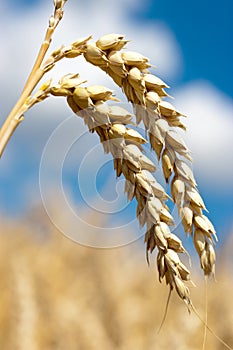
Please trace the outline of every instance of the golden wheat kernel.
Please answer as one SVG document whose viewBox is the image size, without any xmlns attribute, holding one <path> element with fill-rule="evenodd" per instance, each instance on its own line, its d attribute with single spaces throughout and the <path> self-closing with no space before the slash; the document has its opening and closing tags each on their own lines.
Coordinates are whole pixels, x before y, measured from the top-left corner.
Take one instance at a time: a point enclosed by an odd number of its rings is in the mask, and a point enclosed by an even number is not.
<svg viewBox="0 0 233 350">
<path fill-rule="evenodd" d="M 83 80 L 80 79 L 78 74 L 75 75 L 69 74 L 68 75 L 61 78 L 59 82 L 62 88 L 68 89 L 72 89 L 77 87 L 87 81 Z"/>
<path fill-rule="evenodd" d="M 207 217 L 208 216 L 206 216 L 202 214 L 202 218 L 204 219 L 207 224 L 209 228 L 209 231 L 214 234 L 216 234 L 215 228 L 214 227 L 212 223 Z"/>
<path fill-rule="evenodd" d="M 168 247 L 178 253 L 180 253 L 184 252 L 184 247 L 183 249 L 182 241 L 175 235 L 171 233 L 168 237 L 166 237 L 168 243 Z"/>
<path fill-rule="evenodd" d="M 108 114 L 100 113 L 102 112 L 95 111 L 92 115 L 94 120 L 98 126 L 100 126 L 105 129 L 106 128 L 108 128 L 110 123 L 110 118 L 109 120 Z M 108 146 L 110 147 L 114 144 L 112 142 L 112 144 Z"/>
<path fill-rule="evenodd" d="M 118 86 L 122 88 L 124 80 L 122 76 L 119 75 L 119 72 L 115 73 L 111 68 L 112 66 L 109 65 L 109 62 L 108 65 L 106 68 L 106 69 L 101 66 L 99 67 L 102 69 L 109 75 Z M 122 74 L 122 69 L 121 72 Z"/>
<path fill-rule="evenodd" d="M 67 98 L 67 102 L 72 111 L 76 114 L 80 111 L 80 107 L 76 104 L 73 98 L 73 96 L 68 96 Z"/>
<path fill-rule="evenodd" d="M 152 148 L 156 153 L 158 160 L 160 160 L 161 153 L 163 148 L 163 143 L 162 143 L 151 133 L 149 134 L 150 142 Z"/>
<path fill-rule="evenodd" d="M 182 123 L 179 119 L 180 118 L 169 118 L 168 121 L 169 125 L 173 127 L 178 127 L 184 130 L 185 132 L 187 129 L 186 125 Z"/>
<path fill-rule="evenodd" d="M 163 154 L 168 157 L 170 166 L 172 168 L 175 162 L 176 158 L 176 156 L 174 150 L 171 148 L 167 148 L 167 146 L 164 150 Z"/>
<path fill-rule="evenodd" d="M 136 67 L 132 67 L 128 73 L 128 80 L 130 84 L 135 90 L 144 91 L 145 91 L 145 84 L 143 80 L 142 79 L 141 71 Z"/>
<path fill-rule="evenodd" d="M 192 187 L 193 188 L 188 188 L 186 191 L 187 198 L 192 202 L 199 207 L 203 209 L 206 209 L 205 205 L 199 193 L 196 189 Z"/>
<path fill-rule="evenodd" d="M 154 184 L 156 181 L 155 177 L 151 174 L 151 172 L 145 169 L 143 169 L 141 173 L 143 174 L 143 176 L 147 181 L 149 183 L 152 185 L 154 185 Z"/>
<path fill-rule="evenodd" d="M 99 113 L 107 115 L 109 114 L 110 108 L 106 102 L 102 101 L 97 101 L 95 104 L 95 110 Z"/>
<path fill-rule="evenodd" d="M 144 74 L 144 80 L 147 88 L 152 90 L 158 88 L 169 88 L 169 86 L 163 81 L 158 77 L 154 75 L 150 74 Z"/>
<path fill-rule="evenodd" d="M 212 272 L 214 272 L 214 265 L 216 261 L 216 255 L 212 244 L 208 243 L 207 245 L 207 249 L 208 255 L 210 266 L 212 266 Z"/>
<path fill-rule="evenodd" d="M 118 44 L 122 42 L 124 38 L 124 35 L 120 34 L 117 34 L 113 33 L 111 34 L 107 34 L 98 39 L 97 43 L 96 41 L 96 46 L 100 48 L 101 50 L 105 50 L 114 49 L 118 46 Z"/>
<path fill-rule="evenodd" d="M 59 86 L 52 86 L 54 87 L 50 88 L 50 91 L 51 95 L 56 96 L 68 96 L 73 94 L 70 91 L 70 90 L 63 88 L 62 88 Z"/>
<path fill-rule="evenodd" d="M 145 96 L 145 99 L 146 107 L 149 109 L 155 110 L 157 112 L 158 103 L 160 102 L 160 98 L 158 94 L 157 93 L 153 91 L 149 91 Z"/>
<path fill-rule="evenodd" d="M 89 93 L 90 98 L 98 101 L 99 100 L 105 100 L 109 98 L 112 94 L 113 91 L 103 86 L 99 85 L 94 85 L 86 88 L 88 93 Z"/>
<path fill-rule="evenodd" d="M 187 163 L 182 160 L 180 160 L 176 158 L 175 164 L 176 168 L 176 172 L 182 177 L 190 183 L 191 185 L 196 186 L 197 184 L 194 177 L 193 173 L 191 169 L 187 164 Z"/>
<path fill-rule="evenodd" d="M 170 160 L 168 156 L 168 155 L 163 152 L 162 157 L 162 166 L 164 177 L 167 183 L 168 183 L 173 171 L 173 165 Z"/>
<path fill-rule="evenodd" d="M 154 164 L 149 158 L 142 154 L 141 159 L 140 157 L 140 162 L 142 169 L 148 170 L 148 171 L 152 172 L 156 171 L 156 166 Z"/>
<path fill-rule="evenodd" d="M 193 237 L 195 249 L 200 257 L 202 253 L 205 249 L 207 243 L 206 242 L 206 237 L 202 230 L 198 229 L 200 228 L 195 228 Z"/>
<path fill-rule="evenodd" d="M 168 243 L 163 234 L 161 230 L 159 225 L 156 224 L 154 228 L 154 234 L 156 243 L 159 248 L 165 250 L 168 248 Z"/>
<path fill-rule="evenodd" d="M 187 206 L 183 206 L 182 210 L 181 211 L 182 224 L 183 224 L 185 231 L 186 232 L 192 232 L 193 216 L 193 212 L 191 208 Z"/>
<path fill-rule="evenodd" d="M 124 66 L 124 61 L 122 57 L 120 52 L 118 51 L 111 51 L 108 55 L 108 59 L 110 63 L 111 67 L 112 65 L 122 67 Z"/>
<path fill-rule="evenodd" d="M 71 44 L 73 48 L 79 48 L 86 44 L 87 44 L 87 42 L 93 37 L 91 36 L 86 36 L 88 37 L 84 37 L 80 38 Z"/>
<path fill-rule="evenodd" d="M 109 130 L 110 135 L 115 138 L 119 137 L 123 137 L 125 135 L 126 131 L 126 129 L 124 125 L 120 124 L 114 124 L 110 127 L 112 128 Z"/>
<path fill-rule="evenodd" d="M 110 119 L 114 122 L 115 121 L 120 121 L 124 124 L 128 124 L 131 123 L 133 117 L 134 116 L 125 109 L 119 106 L 111 106 L 109 109 L 109 115 Z"/>
<path fill-rule="evenodd" d="M 148 62 L 150 60 L 146 57 L 145 57 L 139 53 L 131 51 L 127 51 L 122 53 L 122 57 L 124 61 L 125 64 L 129 66 L 136 66 L 134 67 L 141 66 L 143 64 Z"/>
<path fill-rule="evenodd" d="M 124 160 L 129 168 L 132 172 L 137 173 L 141 171 L 141 167 L 140 163 L 136 160 L 128 158 L 129 159 Z"/>
<path fill-rule="evenodd" d="M 97 47 L 94 43 L 88 43 L 87 46 L 86 53 L 87 57 L 92 58 L 96 58 L 96 59 L 100 58 L 105 57 L 105 56 L 104 52 Z"/>
<path fill-rule="evenodd" d="M 209 266 L 209 264 L 207 252 L 205 249 L 201 254 L 200 257 L 201 266 L 204 271 L 205 275 L 208 275 L 210 271 Z"/>
<path fill-rule="evenodd" d="M 153 207 L 148 201 L 147 206 L 147 207 L 145 211 L 146 213 L 146 220 L 147 224 L 151 225 L 154 224 L 158 224 L 160 221 L 159 212 L 155 209 L 157 208 Z M 160 245 L 159 241 L 157 239 L 155 244 Z M 165 246 L 164 247 L 165 249 Z"/>
<path fill-rule="evenodd" d="M 90 95 L 86 88 L 81 87 L 78 87 L 74 90 L 73 97 L 74 95 L 74 99 L 79 100 L 83 100 L 83 99 L 87 100 L 90 96 Z"/>
<path fill-rule="evenodd" d="M 167 252 L 165 254 L 165 258 L 171 263 L 176 266 L 180 264 L 180 259 L 177 253 L 172 249 L 167 249 Z"/>
<path fill-rule="evenodd" d="M 165 237 L 169 236 L 171 234 L 169 226 L 164 222 L 162 220 L 159 225 L 162 232 L 164 236 Z"/>
<path fill-rule="evenodd" d="M 171 188 L 172 196 L 175 202 L 177 202 L 179 200 L 184 198 L 185 190 L 185 186 L 184 181 L 176 176 L 172 179 Z"/>
<path fill-rule="evenodd" d="M 174 275 L 174 281 L 176 290 L 181 299 L 183 299 L 188 304 L 190 304 L 189 294 L 189 290 L 188 290 L 187 286 L 185 286 L 181 279 L 178 276 Z"/>
<path fill-rule="evenodd" d="M 127 71 L 125 67 L 124 66 L 120 67 L 122 66 L 113 65 L 109 64 L 108 74 L 109 74 L 111 70 L 112 72 L 112 78 L 113 78 L 115 82 L 119 81 L 119 78 L 122 79 L 127 77 Z M 121 87 L 121 82 L 120 85 Z M 122 81 L 121 79 L 120 81 Z"/>
<path fill-rule="evenodd" d="M 141 174 L 142 173 L 137 173 L 136 176 L 136 183 L 140 192 L 141 194 L 142 192 L 142 195 L 146 196 L 146 197 L 151 194 L 151 187 L 145 180 Z"/>
<path fill-rule="evenodd" d="M 120 177 L 122 173 L 122 163 L 121 159 L 114 159 L 114 168 L 116 171 L 116 173 L 117 177 Z"/>
<path fill-rule="evenodd" d="M 143 105 L 145 105 L 145 92 L 144 88 L 139 88 L 141 89 L 134 89 L 134 94 L 135 94 L 137 98 L 136 101 L 139 100 L 139 103 Z"/>
<path fill-rule="evenodd" d="M 147 140 L 142 137 L 136 130 L 132 129 L 127 129 L 125 135 L 124 134 L 125 139 L 126 139 L 139 144 L 143 144 L 147 143 Z"/>
<path fill-rule="evenodd" d="M 161 118 L 159 118 L 159 119 L 155 121 L 156 126 L 158 127 L 160 131 L 162 136 L 163 136 L 164 139 L 169 128 L 168 122 L 165 120 Z"/>
<path fill-rule="evenodd" d="M 212 235 L 214 236 L 217 241 L 217 239 L 216 235 L 215 230 L 213 231 L 212 232 L 212 228 L 204 218 L 204 215 L 195 215 L 194 218 L 194 223 L 195 227 L 196 227 L 202 230 L 208 237 L 212 239 Z"/>
<path fill-rule="evenodd" d="M 152 188 L 154 195 L 162 200 L 167 200 L 169 198 L 168 194 L 167 194 L 162 186 L 156 181 L 152 183 Z"/>
<path fill-rule="evenodd" d="M 126 180 L 125 185 L 125 193 L 126 191 L 128 201 L 132 201 L 135 195 L 135 186 L 130 182 Z"/>
<path fill-rule="evenodd" d="M 147 203 L 148 204 L 149 204 L 159 213 L 160 213 L 163 207 L 163 205 L 160 199 L 153 196 L 154 197 L 151 197 Z"/>
<path fill-rule="evenodd" d="M 167 267 L 165 263 L 165 259 L 163 254 L 160 251 L 157 256 L 157 268 L 159 273 L 159 277 L 160 283 L 162 278 L 163 280 L 163 276 L 164 278 L 166 271 L 167 273 Z"/>
<path fill-rule="evenodd" d="M 171 146 L 171 148 L 178 152 L 181 151 L 188 151 L 187 147 L 181 136 L 173 129 L 171 129 L 167 131 L 166 135 L 166 139 L 167 143 Z"/>
<path fill-rule="evenodd" d="M 180 262 L 178 266 L 178 270 L 182 280 L 187 281 L 191 280 L 190 279 L 190 272 L 186 266 L 181 262 Z"/>
<path fill-rule="evenodd" d="M 127 156 L 128 158 L 126 159 L 131 158 L 135 160 L 139 161 L 140 157 L 141 159 L 142 153 L 138 147 L 136 145 L 132 144 L 129 144 L 125 146 L 123 152 L 128 155 Z"/>
<path fill-rule="evenodd" d="M 82 51 L 78 49 L 73 49 L 73 48 L 69 50 L 63 52 L 64 57 L 72 59 L 70 58 L 74 58 L 80 56 L 82 53 Z"/>
<path fill-rule="evenodd" d="M 137 207 L 137 216 L 139 221 L 140 227 L 144 227 L 146 223 L 147 219 L 146 215 L 146 211 L 142 209 L 143 210 L 139 210 L 139 207 Z"/>
<path fill-rule="evenodd" d="M 95 44 L 87 44 L 87 47 L 85 53 L 84 51 L 84 56 L 87 61 L 95 65 L 103 67 L 107 67 L 108 63 L 108 60 L 105 55 L 103 51 L 98 48 Z"/>
<path fill-rule="evenodd" d="M 164 116 L 169 118 L 170 117 L 180 116 L 184 116 L 181 112 L 177 111 L 173 105 L 169 102 L 165 101 L 161 101 L 159 105 L 160 113 Z"/>
<path fill-rule="evenodd" d="M 169 225 L 172 226 L 174 225 L 174 221 L 172 216 L 169 212 L 164 206 L 161 210 L 160 214 L 160 218 L 162 222 L 163 221 Z"/>
</svg>

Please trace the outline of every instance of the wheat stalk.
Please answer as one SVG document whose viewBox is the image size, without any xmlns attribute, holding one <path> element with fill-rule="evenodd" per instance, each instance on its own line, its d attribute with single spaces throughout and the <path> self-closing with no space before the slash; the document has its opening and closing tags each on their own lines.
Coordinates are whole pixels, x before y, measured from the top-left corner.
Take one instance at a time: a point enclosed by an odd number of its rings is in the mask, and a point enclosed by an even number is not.
<svg viewBox="0 0 233 350">
<path fill-rule="evenodd" d="M 48 79 L 35 94 L 32 93 L 45 74 L 51 70 L 62 58 L 74 58 L 83 55 L 87 61 L 105 71 L 123 91 L 128 99 L 133 105 L 137 124 L 142 121 L 149 136 L 151 146 L 161 160 L 165 180 L 169 182 L 172 175 L 171 190 L 173 199 L 177 206 L 185 231 L 191 234 L 205 275 L 214 274 L 215 264 L 215 254 L 213 246 L 213 239 L 217 240 L 215 231 L 211 222 L 202 212 L 206 209 L 203 201 L 198 191 L 196 182 L 191 168 L 185 160 L 191 161 L 190 152 L 178 132 L 177 128 L 185 129 L 184 125 L 180 120 L 184 115 L 171 104 L 163 99 L 168 96 L 166 90 L 167 84 L 148 70 L 151 66 L 148 58 L 136 52 L 122 50 L 128 42 L 123 35 L 115 34 L 107 34 L 94 43 L 90 43 L 91 36 L 80 39 L 66 47 L 62 46 L 45 57 L 50 45 L 54 31 L 62 19 L 65 0 L 54 0 L 54 12 L 49 21 L 49 25 L 35 63 L 19 99 L 4 123 L 0 131 L 0 156 L 2 154 L 15 129 L 24 118 L 24 113 L 37 103 L 42 101 L 51 95 L 56 96 L 64 96 L 73 112 L 83 118 L 90 131 L 98 134 L 105 151 L 112 154 L 117 177 L 123 174 L 126 180 L 125 185 L 125 191 L 129 200 L 136 198 L 137 202 L 137 215 L 141 226 L 146 225 L 147 229 L 145 237 L 147 256 L 157 247 L 158 251 L 157 264 L 160 280 L 165 279 L 171 290 L 175 289 L 180 297 L 190 306 L 189 290 L 184 282 L 190 280 L 190 272 L 181 262 L 178 254 L 185 252 L 181 240 L 172 233 L 169 227 L 175 223 L 165 203 L 169 197 L 151 173 L 156 170 L 154 164 L 142 153 L 143 145 L 146 141 L 138 132 L 131 128 L 126 126 L 132 122 L 132 115 L 125 110 L 117 106 L 109 106 L 105 101 L 116 100 L 113 96 L 112 91 L 102 86 L 80 86 L 86 81 L 80 79 L 79 74 L 69 74 L 61 78 L 58 85 L 52 87 L 52 81 Z"/>
</svg>

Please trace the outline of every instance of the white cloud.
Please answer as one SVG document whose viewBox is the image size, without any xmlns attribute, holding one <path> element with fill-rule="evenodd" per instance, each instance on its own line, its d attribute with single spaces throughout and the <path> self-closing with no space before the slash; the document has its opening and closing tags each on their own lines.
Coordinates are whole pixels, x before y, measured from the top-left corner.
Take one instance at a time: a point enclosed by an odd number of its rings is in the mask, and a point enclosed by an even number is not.
<svg viewBox="0 0 233 350">
<path fill-rule="evenodd" d="M 232 135 L 233 129 L 233 101 L 215 87 L 209 83 L 204 81 L 195 81 L 184 86 L 175 92 L 176 101 L 173 103 L 189 117 L 184 121 L 188 128 L 186 136 L 187 143 L 193 153 L 194 161 L 194 169 L 198 176 L 202 178 L 208 186 L 216 186 L 216 189 L 228 188 L 232 186 L 233 170 L 233 159 L 232 155 L 233 143 L 233 139 Z"/>
</svg>

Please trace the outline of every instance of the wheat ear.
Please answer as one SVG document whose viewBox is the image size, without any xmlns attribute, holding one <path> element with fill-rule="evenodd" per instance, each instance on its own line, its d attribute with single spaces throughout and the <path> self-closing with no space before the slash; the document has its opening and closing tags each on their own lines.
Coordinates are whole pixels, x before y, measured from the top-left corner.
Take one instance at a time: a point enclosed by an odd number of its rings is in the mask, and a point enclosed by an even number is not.
<svg viewBox="0 0 233 350">
<path fill-rule="evenodd" d="M 46 93 L 50 93 L 53 95 L 65 96 L 69 106 L 76 115 L 81 116 L 91 132 L 96 132 L 99 136 L 101 142 L 106 153 L 111 153 L 114 161 L 114 167 L 118 178 L 122 173 L 125 178 L 125 191 L 130 202 L 135 197 L 137 201 L 137 216 L 141 226 L 146 225 L 147 229 L 145 240 L 147 248 L 147 252 L 152 252 L 157 246 L 158 250 L 157 263 L 160 282 L 164 277 L 171 290 L 175 289 L 180 297 L 184 300 L 187 305 L 190 305 L 189 291 L 185 282 L 190 280 L 190 273 L 186 266 L 181 262 L 178 254 L 186 252 L 180 239 L 175 235 L 171 233 L 169 226 L 174 224 L 173 219 L 165 202 L 169 197 L 165 192 L 163 188 L 156 180 L 152 174 L 156 169 L 155 165 L 143 153 L 143 146 L 147 141 L 135 130 L 126 126 L 127 124 L 131 124 L 133 115 L 124 109 L 118 106 L 109 106 L 106 101 L 117 99 L 112 95 L 112 91 L 102 86 L 92 86 L 84 87 L 80 86 L 83 82 L 78 75 L 73 75 L 69 74 L 62 78 L 57 86 L 49 88 Z"/>
<path fill-rule="evenodd" d="M 185 160 L 192 161 L 189 150 L 182 138 L 177 131 L 177 127 L 186 130 L 185 126 L 179 119 L 185 116 L 171 104 L 163 99 L 168 96 L 165 90 L 169 86 L 158 77 L 151 74 L 148 70 L 151 66 L 148 58 L 136 52 L 126 51 L 121 51 L 127 42 L 122 34 L 107 34 L 94 43 L 88 43 L 84 56 L 88 62 L 100 68 L 104 71 L 113 79 L 115 83 L 121 87 L 127 98 L 133 104 L 137 123 L 143 122 L 145 127 L 149 134 L 150 142 L 152 148 L 157 154 L 158 160 L 162 159 L 162 165 L 165 180 L 168 184 L 172 175 L 171 190 L 173 199 L 176 204 L 181 217 L 184 230 L 192 235 L 195 247 L 200 258 L 201 266 L 206 276 L 214 274 L 215 268 L 215 252 L 213 247 L 214 237 L 217 242 L 216 232 L 211 222 L 203 213 L 206 208 L 202 199 L 198 191 L 196 182 L 191 167 Z"/>
</svg>

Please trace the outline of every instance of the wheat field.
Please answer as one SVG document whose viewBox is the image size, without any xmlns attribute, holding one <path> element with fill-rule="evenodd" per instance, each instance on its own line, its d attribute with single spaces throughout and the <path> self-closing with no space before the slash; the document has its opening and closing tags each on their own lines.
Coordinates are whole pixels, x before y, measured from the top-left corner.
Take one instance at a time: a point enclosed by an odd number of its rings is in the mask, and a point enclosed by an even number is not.
<svg viewBox="0 0 233 350">
<path fill-rule="evenodd" d="M 148 268 L 145 262 L 143 245 L 140 241 L 118 249 L 103 250 L 84 247 L 77 244 L 68 239 L 50 225 L 48 218 L 37 210 L 24 219 L 12 221 L 1 218 L 0 275 L 1 282 L 0 295 L 0 350 L 7 350 L 59 350 L 89 350 L 94 349 L 113 350 L 176 349 L 180 350 L 201 349 L 204 331 L 204 327 L 194 314 L 189 315 L 185 306 L 174 292 L 172 296 L 166 320 L 161 332 L 157 334 L 164 312 L 168 292 L 165 284 L 159 284 L 155 271 L 155 261 L 151 260 L 152 267 Z M 233 243 L 231 238 L 226 247 L 219 251 L 219 263 L 217 273 L 217 282 L 210 282 L 208 288 L 208 323 L 215 332 L 229 344 L 233 345 L 233 312 L 232 292 L 233 284 L 231 268 L 233 264 L 223 257 L 228 256 Z M 204 284 L 202 275 L 195 269 L 193 275 L 197 288 L 191 287 L 192 300 L 202 316 L 205 308 L 204 295 Z M 212 335 L 208 332 L 206 349 L 223 349 L 223 345 Z"/>
</svg>

